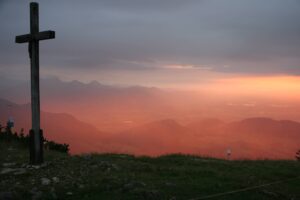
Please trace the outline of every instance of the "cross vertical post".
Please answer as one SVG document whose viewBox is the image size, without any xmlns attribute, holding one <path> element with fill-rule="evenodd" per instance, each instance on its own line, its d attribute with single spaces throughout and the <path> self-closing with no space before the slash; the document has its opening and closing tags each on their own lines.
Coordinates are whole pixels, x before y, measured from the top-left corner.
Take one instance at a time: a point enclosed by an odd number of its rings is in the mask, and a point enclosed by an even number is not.
<svg viewBox="0 0 300 200">
<path fill-rule="evenodd" d="M 44 141 L 40 141 L 42 138 L 40 134 L 40 103 L 39 80 L 39 41 L 37 40 L 32 40 L 29 44 L 29 49 L 31 56 L 31 96 L 32 118 L 32 128 L 34 140 L 34 162 L 40 163 L 43 162 L 43 156 L 41 143 Z M 36 35 L 39 31 L 39 15 L 38 4 L 36 3 L 30 3 L 30 34 L 32 35 Z"/>
<path fill-rule="evenodd" d="M 29 55 L 31 63 L 31 99 L 32 121 L 32 128 L 29 133 L 30 139 L 29 145 L 30 147 L 30 164 L 39 164 L 43 162 L 43 135 L 42 131 L 40 127 L 40 99 L 39 76 L 39 40 L 51 39 L 55 38 L 55 31 L 47 31 L 39 32 L 39 10 L 38 3 L 34 2 L 30 2 L 30 34 L 16 36 L 16 43 L 28 43 L 28 47 Z"/>
</svg>

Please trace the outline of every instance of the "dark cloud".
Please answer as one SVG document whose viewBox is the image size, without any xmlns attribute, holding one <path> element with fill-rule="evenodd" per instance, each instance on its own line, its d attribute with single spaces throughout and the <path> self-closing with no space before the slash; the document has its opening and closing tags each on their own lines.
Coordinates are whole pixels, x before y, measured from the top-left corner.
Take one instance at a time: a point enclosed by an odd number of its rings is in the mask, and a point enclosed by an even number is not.
<svg viewBox="0 0 300 200">
<path fill-rule="evenodd" d="M 177 0 L 164 0 L 142 1 L 138 0 L 84 1 L 50 1 L 40 0 L 40 30 L 54 29 L 57 33 L 57 39 L 50 41 L 43 41 L 41 45 L 41 61 L 46 67 L 63 69 L 65 68 L 77 70 L 100 69 L 146 69 L 159 67 L 160 63 L 183 64 L 199 66 L 208 65 L 217 71 L 255 73 L 279 73 L 300 74 L 300 2 L 296 0 L 250 0 L 230 0 L 226 1 L 210 0 L 189 0 L 185 1 Z M 27 45 L 14 44 L 14 35 L 27 33 L 29 29 L 28 1 L 0 1 L 0 34 L 0 66 L 4 69 L 16 68 L 23 64 L 28 63 Z"/>
</svg>

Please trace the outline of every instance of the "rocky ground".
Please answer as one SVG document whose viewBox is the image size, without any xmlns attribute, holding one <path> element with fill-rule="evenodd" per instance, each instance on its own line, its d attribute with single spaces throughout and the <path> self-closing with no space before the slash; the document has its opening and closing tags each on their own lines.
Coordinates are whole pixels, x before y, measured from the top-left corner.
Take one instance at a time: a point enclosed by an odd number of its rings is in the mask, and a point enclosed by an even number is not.
<svg viewBox="0 0 300 200">
<path fill-rule="evenodd" d="M 300 176 L 300 162 L 292 161 L 230 161 L 202 158 L 193 156 L 173 155 L 156 158 L 142 157 L 136 157 L 128 155 L 108 154 L 90 154 L 78 156 L 70 156 L 66 154 L 50 151 L 45 151 L 45 164 L 34 166 L 28 164 L 28 152 L 25 147 L 21 147 L 14 143 L 0 143 L 0 199 L 82 199 L 166 199 L 170 200 L 185 199 L 196 199 L 203 196 L 239 189 L 288 178 Z M 300 199 L 300 178 L 280 184 L 216 198 L 214 199 L 287 199 L 292 200 Z"/>
</svg>

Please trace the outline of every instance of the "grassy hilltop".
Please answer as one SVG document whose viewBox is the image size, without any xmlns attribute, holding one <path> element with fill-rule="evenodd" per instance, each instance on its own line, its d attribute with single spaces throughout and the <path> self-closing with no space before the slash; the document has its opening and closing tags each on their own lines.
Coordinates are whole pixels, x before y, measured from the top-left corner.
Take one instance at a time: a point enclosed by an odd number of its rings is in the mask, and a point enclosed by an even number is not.
<svg viewBox="0 0 300 200">
<path fill-rule="evenodd" d="M 95 154 L 76 156 L 72 156 L 54 151 L 45 151 L 45 164 L 38 166 L 28 166 L 28 149 L 14 141 L 10 142 L 0 140 L 0 199 L 165 199 L 169 200 L 188 199 L 197 199 L 204 196 L 245 188 L 284 179 L 300 176 L 300 162 L 292 161 L 229 161 L 185 155 L 169 155 L 156 158 L 144 157 L 136 157 L 129 155 L 107 154 Z M 300 178 L 278 184 L 249 191 L 217 197 L 211 199 L 233 200 L 238 199 L 248 200 L 252 199 L 263 200 L 276 199 L 281 200 L 288 199 L 292 200 L 300 199 Z"/>
</svg>

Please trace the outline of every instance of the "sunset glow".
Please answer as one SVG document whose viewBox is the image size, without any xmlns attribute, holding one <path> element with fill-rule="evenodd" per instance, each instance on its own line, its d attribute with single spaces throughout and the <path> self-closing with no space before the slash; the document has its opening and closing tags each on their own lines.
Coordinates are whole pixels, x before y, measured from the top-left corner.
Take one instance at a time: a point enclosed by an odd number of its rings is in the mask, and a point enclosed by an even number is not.
<svg viewBox="0 0 300 200">
<path fill-rule="evenodd" d="M 254 97 L 263 97 L 276 98 L 286 100 L 297 101 L 300 97 L 299 93 L 300 89 L 300 78 L 296 76 L 269 76 L 265 77 L 261 76 L 257 77 L 241 76 L 242 77 L 237 77 L 225 79 L 216 80 L 209 84 L 202 86 L 198 86 L 200 90 L 202 88 L 209 90 L 209 91 L 227 95 L 250 95 Z"/>
</svg>

